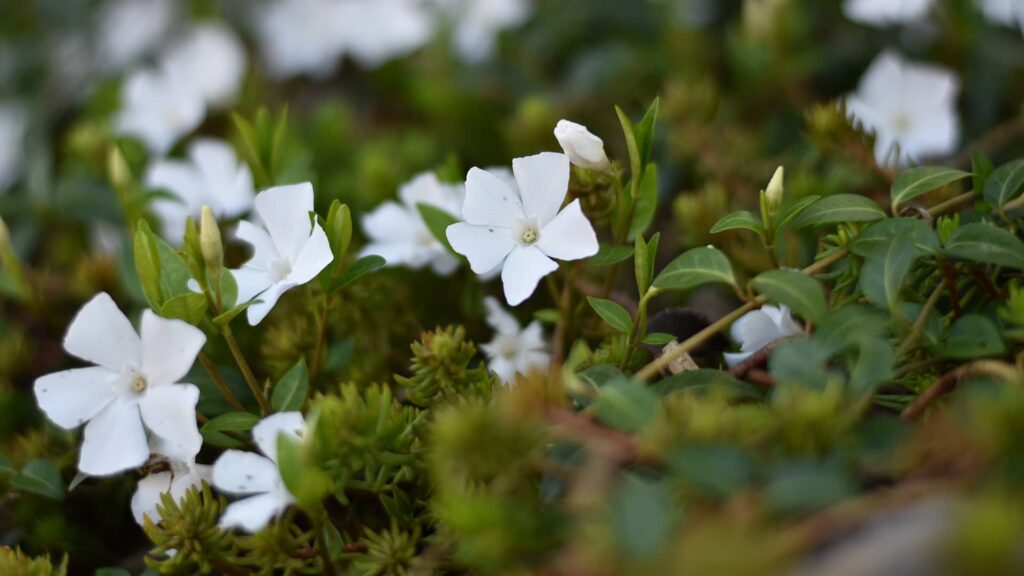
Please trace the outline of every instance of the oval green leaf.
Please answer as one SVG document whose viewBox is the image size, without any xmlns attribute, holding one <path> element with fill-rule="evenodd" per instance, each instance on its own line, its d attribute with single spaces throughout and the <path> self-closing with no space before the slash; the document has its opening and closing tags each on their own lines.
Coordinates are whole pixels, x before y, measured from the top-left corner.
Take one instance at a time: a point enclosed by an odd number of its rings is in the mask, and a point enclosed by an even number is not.
<svg viewBox="0 0 1024 576">
<path fill-rule="evenodd" d="M 730 230 L 740 229 L 752 231 L 759 235 L 763 235 L 764 232 L 762 224 L 759 218 L 749 211 L 742 210 L 728 214 L 721 219 L 711 228 L 710 233 L 714 234 Z"/>
<path fill-rule="evenodd" d="M 654 281 L 653 286 L 658 289 L 675 290 L 686 290 L 710 283 L 719 283 L 734 284 L 735 280 L 730 262 L 723 252 L 711 247 L 699 247 L 688 251 L 675 259 L 664 268 Z"/>
<path fill-rule="evenodd" d="M 822 320 L 827 310 L 827 306 L 824 292 L 818 281 L 798 271 L 785 269 L 767 271 L 754 278 L 753 283 L 756 290 L 774 302 L 786 305 L 797 314 L 807 320 L 817 323 Z"/>
<path fill-rule="evenodd" d="M 892 209 L 894 214 L 897 213 L 898 206 L 912 199 L 935 190 L 952 183 L 968 177 L 970 173 L 955 169 L 944 167 L 926 167 L 910 168 L 900 174 L 895 180 L 891 188 Z"/>
<path fill-rule="evenodd" d="M 607 324 L 616 330 L 625 333 L 631 332 L 633 328 L 633 322 L 628 312 L 620 305 L 610 300 L 588 297 L 587 300 L 590 305 Z"/>
<path fill-rule="evenodd" d="M 831 224 L 845 222 L 860 222 L 878 220 L 886 217 L 885 211 L 875 202 L 869 198 L 862 196 L 850 194 L 840 194 L 819 199 L 805 209 L 793 222 L 793 226 L 798 228 L 808 226 Z"/>
<path fill-rule="evenodd" d="M 949 256 L 976 262 L 1001 266 L 1024 270 L 1024 242 L 1009 232 L 991 225 L 982 223 L 974 223 L 961 226 L 951 237 L 947 243 L 945 251 Z"/>
</svg>

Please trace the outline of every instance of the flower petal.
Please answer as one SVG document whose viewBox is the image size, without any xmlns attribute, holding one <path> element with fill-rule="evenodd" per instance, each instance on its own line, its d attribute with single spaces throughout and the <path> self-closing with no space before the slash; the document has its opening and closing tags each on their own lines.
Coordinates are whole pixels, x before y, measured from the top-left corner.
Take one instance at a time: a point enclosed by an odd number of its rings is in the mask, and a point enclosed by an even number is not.
<svg viewBox="0 0 1024 576">
<path fill-rule="evenodd" d="M 759 309 L 746 314 L 734 322 L 731 328 L 732 338 L 740 344 L 742 352 L 755 352 L 773 341 L 779 337 L 779 328 L 767 313 Z"/>
<path fill-rule="evenodd" d="M 159 522 L 161 517 L 156 508 L 161 500 L 161 495 L 170 491 L 172 480 L 172 472 L 159 472 L 147 476 L 139 481 L 130 503 L 133 516 L 135 520 L 140 526 L 144 525 L 144 517 L 148 516 L 153 522 Z"/>
<path fill-rule="evenodd" d="M 268 272 L 252 268 L 248 266 L 230 271 L 234 277 L 238 288 L 237 304 L 242 304 L 258 296 L 272 286 Z"/>
<path fill-rule="evenodd" d="M 738 365 L 752 356 L 753 356 L 754 352 L 740 352 L 738 353 L 724 353 L 724 358 L 728 367 L 732 368 Z"/>
<path fill-rule="evenodd" d="M 138 467 L 145 463 L 149 455 L 149 448 L 137 405 L 117 398 L 108 405 L 89 421 L 84 430 L 84 437 L 80 452 L 78 467 L 81 472 L 93 476 L 111 475 L 125 470 Z"/>
<path fill-rule="evenodd" d="M 240 221 L 237 226 L 235 234 L 237 238 L 253 246 L 253 254 L 244 266 L 261 270 L 268 270 L 270 262 L 280 257 L 272 239 L 266 230 L 248 221 Z"/>
<path fill-rule="evenodd" d="M 272 461 L 277 462 L 277 443 L 279 434 L 286 434 L 300 441 L 305 432 L 306 425 L 303 416 L 300 412 L 281 412 L 267 417 L 260 421 L 252 430 L 253 438 L 258 448 Z"/>
<path fill-rule="evenodd" d="M 477 225 L 461 222 L 450 225 L 446 230 L 446 236 L 453 249 L 458 253 L 466 256 L 470 263 L 471 269 L 478 274 L 484 274 L 498 267 L 509 253 L 517 246 L 511 229 L 495 226 Z"/>
<path fill-rule="evenodd" d="M 214 462 L 211 479 L 213 484 L 219 491 L 235 494 L 253 494 L 271 492 L 279 489 L 283 486 L 278 468 L 275 463 L 263 456 L 252 452 L 245 452 L 237 450 L 227 450 Z"/>
<path fill-rule="evenodd" d="M 467 173 L 466 188 L 466 196 L 463 206 L 463 217 L 469 224 L 514 228 L 517 222 L 525 217 L 522 201 L 516 191 L 512 189 L 500 178 L 486 171 L 474 167 Z"/>
<path fill-rule="evenodd" d="M 597 253 L 599 247 L 596 234 L 591 224 L 582 211 L 578 198 L 572 202 L 542 228 L 536 246 L 549 257 L 565 260 L 575 260 L 592 256 Z"/>
<path fill-rule="evenodd" d="M 34 391 L 38 405 L 48 418 L 62 428 L 69 429 L 79 426 L 95 416 L 117 396 L 117 383 L 124 376 L 120 373 L 98 366 L 61 371 L 45 375 L 35 380 Z"/>
<path fill-rule="evenodd" d="M 198 138 L 189 145 L 188 152 L 189 157 L 204 181 L 208 201 L 217 216 L 236 217 L 252 208 L 254 197 L 253 176 L 247 164 L 240 162 L 232 147 L 227 142 L 210 138 Z"/>
<path fill-rule="evenodd" d="M 502 273 L 502 279 L 505 297 L 509 305 L 515 306 L 526 300 L 534 291 L 540 279 L 557 269 L 558 265 L 544 254 L 535 246 L 517 247 L 507 256 Z"/>
<path fill-rule="evenodd" d="M 496 298 L 489 296 L 484 298 L 484 303 L 486 311 L 486 321 L 498 334 L 509 335 L 519 334 L 520 326 L 516 318 L 502 307 Z"/>
<path fill-rule="evenodd" d="M 319 224 L 314 224 L 311 235 L 294 262 L 291 274 L 287 277 L 286 281 L 300 286 L 310 281 L 333 261 L 333 254 L 325 232 Z"/>
<path fill-rule="evenodd" d="M 272 310 L 283 293 L 294 286 L 288 283 L 271 284 L 266 290 L 260 293 L 257 298 L 258 302 L 251 305 L 246 309 L 247 318 L 250 325 L 253 326 L 258 325 Z"/>
<path fill-rule="evenodd" d="M 141 359 L 141 346 L 139 338 L 127 317 L 121 311 L 107 293 L 99 293 L 83 306 L 72 320 L 64 339 L 64 349 L 72 355 L 121 373 L 129 365 L 137 366 Z"/>
<path fill-rule="evenodd" d="M 514 159 L 512 166 L 522 199 L 524 211 L 527 216 L 536 218 L 542 228 L 555 217 L 564 200 L 568 190 L 570 170 L 570 163 L 568 157 L 561 153 L 545 152 L 532 156 Z"/>
<path fill-rule="evenodd" d="M 226 509 L 219 522 L 219 526 L 223 529 L 240 528 L 250 533 L 254 533 L 262 529 L 276 516 L 285 510 L 292 503 L 287 497 L 287 493 L 265 493 L 231 503 Z"/>
<path fill-rule="evenodd" d="M 206 337 L 202 331 L 182 320 L 161 318 L 150 310 L 143 311 L 141 326 L 142 344 L 142 357 L 141 370 L 151 387 L 175 383 L 185 375 L 192 366 L 198 354 L 206 343 Z"/>
<path fill-rule="evenodd" d="M 314 210 L 314 191 L 310 182 L 298 184 L 274 187 L 266 190 L 257 195 L 255 202 L 256 210 L 268 230 L 279 255 L 294 262 L 310 236 L 311 224 L 309 213 Z"/>
<path fill-rule="evenodd" d="M 199 388 L 190 384 L 173 384 L 150 387 L 139 402 L 140 411 L 145 426 L 155 435 L 159 437 L 158 445 L 162 454 L 175 459 L 186 462 L 194 460 L 202 445 L 202 437 L 199 432 L 196 421 L 196 407 L 199 397 Z"/>
</svg>

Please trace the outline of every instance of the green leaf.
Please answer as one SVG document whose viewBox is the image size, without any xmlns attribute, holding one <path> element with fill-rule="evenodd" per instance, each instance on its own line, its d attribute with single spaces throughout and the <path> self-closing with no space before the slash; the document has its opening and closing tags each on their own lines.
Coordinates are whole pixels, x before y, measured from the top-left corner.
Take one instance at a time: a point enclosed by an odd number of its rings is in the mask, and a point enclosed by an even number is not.
<svg viewBox="0 0 1024 576">
<path fill-rule="evenodd" d="M 635 133 L 634 127 L 632 122 L 620 107 L 616 106 L 615 109 L 623 131 L 629 157 L 630 161 L 631 177 L 635 191 L 636 185 L 641 175 L 642 166 L 638 144 Z"/>
<path fill-rule="evenodd" d="M 875 202 L 869 198 L 863 196 L 848 194 L 839 194 L 819 199 L 804 209 L 802 213 L 792 221 L 795 228 L 847 222 L 858 222 L 878 220 L 886 217 L 884 210 Z"/>
<path fill-rule="evenodd" d="M 387 263 L 383 257 L 376 255 L 369 255 L 361 258 L 352 264 L 333 284 L 331 288 L 332 291 L 338 290 L 354 282 L 363 276 L 376 270 L 384 266 Z"/>
<path fill-rule="evenodd" d="M 871 303 L 883 308 L 894 310 L 908 275 L 918 255 L 915 244 L 910 240 L 910 234 L 905 230 L 892 238 L 884 252 L 878 251 L 865 259 L 860 276 L 860 288 Z"/>
<path fill-rule="evenodd" d="M 206 296 L 204 294 L 192 292 L 175 295 L 164 303 L 161 310 L 161 315 L 166 318 L 181 319 L 193 325 L 199 325 L 202 321 L 206 314 L 208 304 Z"/>
<path fill-rule="evenodd" d="M 819 200 L 821 196 L 813 195 L 809 195 L 795 200 L 781 209 L 775 225 L 776 230 L 782 229 L 803 212 L 806 208 Z"/>
<path fill-rule="evenodd" d="M 675 340 L 675 336 L 671 334 L 658 332 L 651 333 L 648 333 L 641 341 L 643 344 L 657 346 L 662 346 Z"/>
<path fill-rule="evenodd" d="M 824 292 L 819 282 L 799 271 L 784 269 L 766 271 L 754 278 L 753 283 L 756 290 L 770 300 L 787 306 L 801 317 L 816 324 L 824 318 L 827 308 Z"/>
<path fill-rule="evenodd" d="M 303 445 L 290 436 L 282 433 L 278 435 L 277 441 L 278 455 L 278 467 L 281 473 L 282 480 L 290 493 L 294 496 L 299 505 L 309 510 L 315 509 L 321 506 L 321 502 L 328 494 L 332 485 L 331 479 L 324 471 L 308 462 L 303 451 Z"/>
<path fill-rule="evenodd" d="M 273 388 L 270 400 L 272 408 L 277 412 L 299 410 L 305 401 L 308 389 L 308 369 L 304 359 L 300 359 L 294 366 L 285 373 Z"/>
<path fill-rule="evenodd" d="M 985 190 L 987 181 L 994 169 L 994 167 L 990 160 L 979 150 L 975 150 L 972 154 L 973 190 L 977 193 Z"/>
<path fill-rule="evenodd" d="M 177 251 L 161 238 L 154 237 L 158 255 L 160 260 L 161 284 L 163 296 L 168 299 L 176 295 L 193 292 L 188 288 L 188 282 L 192 277 L 188 267 L 184 260 Z"/>
<path fill-rule="evenodd" d="M 646 179 L 646 170 L 653 166 L 647 166 L 651 155 L 653 144 L 654 129 L 659 111 L 660 105 L 660 98 L 655 98 L 654 100 L 639 123 L 635 126 L 635 134 L 641 166 L 646 167 L 644 174 Z"/>
<path fill-rule="evenodd" d="M 763 236 L 764 230 L 759 217 L 748 211 L 743 210 L 729 213 L 721 219 L 711 228 L 710 233 L 715 234 L 730 230 L 740 229 L 747 230 L 754 232 L 760 236 Z"/>
<path fill-rule="evenodd" d="M 952 326 L 947 340 L 938 352 L 940 356 L 962 360 L 998 356 L 1004 354 L 1006 350 L 999 328 L 993 321 L 984 316 L 976 314 L 966 314 L 958 319 Z"/>
<path fill-rule="evenodd" d="M 736 447 L 725 445 L 690 445 L 681 447 L 671 452 L 667 462 L 669 471 L 689 485 L 704 493 L 720 498 L 727 497 L 753 483 L 756 478 L 756 464 L 750 454 Z"/>
<path fill-rule="evenodd" d="M 774 473 L 773 477 L 764 492 L 765 501 L 775 510 L 782 513 L 806 513 L 821 509 L 847 498 L 856 492 L 856 485 L 847 472 L 837 465 L 829 463 L 808 462 L 781 463 Z"/>
<path fill-rule="evenodd" d="M 912 199 L 940 188 L 949 184 L 971 176 L 968 172 L 945 167 L 915 167 L 902 172 L 894 181 L 891 188 L 892 214 L 897 214 L 900 205 Z"/>
<path fill-rule="evenodd" d="M 646 167 L 641 185 L 627 239 L 632 239 L 645 233 L 653 220 L 658 204 L 658 172 L 657 165 L 651 164 Z"/>
<path fill-rule="evenodd" d="M 626 473 L 616 488 L 611 499 L 611 523 L 613 530 L 613 540 L 628 559 L 643 560 L 652 558 L 667 545 L 674 533 L 679 509 L 671 489 L 666 482 L 646 479 L 635 473 Z"/>
<path fill-rule="evenodd" d="M 893 372 L 892 368 L 895 360 L 895 353 L 891 344 L 883 338 L 861 338 L 857 356 L 850 369 L 849 388 L 854 396 L 861 396 L 872 391 L 878 386 L 891 380 Z"/>
<path fill-rule="evenodd" d="M 587 260 L 588 264 L 596 266 L 606 266 L 615 264 L 623 261 L 631 257 L 634 253 L 634 246 L 618 246 L 602 243 L 597 254 Z"/>
<path fill-rule="evenodd" d="M 794 384 L 806 388 L 814 390 L 822 390 L 827 386 L 829 379 L 829 374 L 823 367 L 829 356 L 829 350 L 814 340 L 805 340 L 793 339 L 782 343 L 773 350 L 768 363 L 770 372 L 777 382 L 776 387 Z"/>
<path fill-rule="evenodd" d="M 72 491 L 89 477 L 86 473 L 78 472 L 69 484 L 67 488 L 67 493 Z"/>
<path fill-rule="evenodd" d="M 64 498 L 65 490 L 63 480 L 57 466 L 53 461 L 44 459 L 33 459 L 26 463 L 19 472 L 8 480 L 12 487 L 22 491 L 37 494 L 51 499 L 60 500 Z"/>
<path fill-rule="evenodd" d="M 987 178 L 983 192 L 985 200 L 994 207 L 1001 207 L 1005 204 L 1019 195 L 1024 186 L 1024 158 L 1003 165 L 993 171 Z"/>
<path fill-rule="evenodd" d="M 633 322 L 628 312 L 620 305 L 610 300 L 603 299 L 592 297 L 587 297 L 588 303 L 606 323 L 616 330 L 625 333 L 631 332 L 633 328 Z"/>
<path fill-rule="evenodd" d="M 236 317 L 243 312 L 249 307 L 261 301 L 258 297 L 254 299 L 238 305 L 216 316 L 212 320 L 215 324 L 223 326 L 228 324 Z"/>
<path fill-rule="evenodd" d="M 331 203 L 328 213 L 325 230 L 334 258 L 335 266 L 339 266 L 343 262 L 351 242 L 353 231 L 351 212 L 348 206 L 336 199 Z"/>
<path fill-rule="evenodd" d="M 836 309 L 832 309 L 820 323 L 816 326 L 813 338 L 815 342 L 827 350 L 829 355 L 859 343 L 863 338 L 881 338 L 888 334 L 890 317 L 875 308 L 859 304 L 847 304 Z"/>
<path fill-rule="evenodd" d="M 727 372 L 713 369 L 701 369 L 697 370 L 687 371 L 664 378 L 651 386 L 652 390 L 662 397 L 682 391 L 701 393 L 712 391 L 726 391 L 732 397 L 739 399 L 761 399 L 764 395 L 762 391 L 749 383 L 737 379 Z"/>
<path fill-rule="evenodd" d="M 945 248 L 946 255 L 975 262 L 990 264 L 1024 270 L 1024 243 L 1010 232 L 988 224 L 980 223 L 962 225 L 950 238 Z"/>
<path fill-rule="evenodd" d="M 600 388 L 593 405 L 597 417 L 604 423 L 615 428 L 631 432 L 638 432 L 647 426 L 655 417 L 659 403 L 657 395 L 650 389 L 632 380 L 620 379 L 608 383 Z"/>
<path fill-rule="evenodd" d="M 95 571 L 94 576 L 131 576 L 131 573 L 126 570 L 121 568 L 111 567 L 103 567 L 105 568 L 100 568 Z"/>
<path fill-rule="evenodd" d="M 906 234 L 914 245 L 919 256 L 932 255 L 937 254 L 941 248 L 938 237 L 933 229 L 923 221 L 917 218 L 889 218 L 871 224 L 857 236 L 850 245 L 850 250 L 855 254 L 866 258 L 884 255 L 893 239 L 899 234 Z"/>
<path fill-rule="evenodd" d="M 260 420 L 259 416 L 246 412 L 228 412 L 211 419 L 200 428 L 200 432 L 205 442 L 211 445 L 228 448 L 243 448 L 246 444 L 238 438 L 248 436 L 249 432 Z"/>
<path fill-rule="evenodd" d="M 154 311 L 159 311 L 162 303 L 160 259 L 156 243 L 156 238 L 146 221 L 140 221 L 137 228 L 134 239 L 134 261 L 137 274 L 147 302 Z"/>
<path fill-rule="evenodd" d="M 643 236 L 638 236 L 635 241 L 635 248 L 634 271 L 638 290 L 638 294 L 642 297 L 647 293 L 653 276 L 657 253 L 660 241 L 660 233 L 656 233 L 649 241 L 644 241 Z"/>
<path fill-rule="evenodd" d="M 594 389 L 598 389 L 611 382 L 626 378 L 623 374 L 617 367 L 607 364 L 595 364 L 576 374 L 577 377 L 591 385 Z"/>
<path fill-rule="evenodd" d="M 329 372 L 338 372 L 347 367 L 350 362 L 355 350 L 355 341 L 351 338 L 342 341 L 332 343 L 328 349 L 326 356 L 325 369 Z"/>
<path fill-rule="evenodd" d="M 460 221 L 459 219 L 441 208 L 425 203 L 418 203 L 417 208 L 424 222 L 427 226 L 433 236 L 452 254 L 458 255 L 451 246 L 446 235 L 446 231 L 449 226 Z"/>
<path fill-rule="evenodd" d="M 699 247 L 690 250 L 676 258 L 665 267 L 654 281 L 653 286 L 659 289 L 678 290 L 687 290 L 709 283 L 719 283 L 734 284 L 735 282 L 730 262 L 723 252 L 711 247 Z"/>
</svg>

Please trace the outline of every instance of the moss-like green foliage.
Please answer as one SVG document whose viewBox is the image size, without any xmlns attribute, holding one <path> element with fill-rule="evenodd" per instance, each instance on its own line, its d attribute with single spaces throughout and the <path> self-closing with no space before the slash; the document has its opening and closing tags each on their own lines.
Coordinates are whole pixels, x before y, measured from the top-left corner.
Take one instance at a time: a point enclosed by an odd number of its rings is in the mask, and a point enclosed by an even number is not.
<svg viewBox="0 0 1024 576">
<path fill-rule="evenodd" d="M 465 328 L 461 326 L 449 326 L 424 333 L 419 340 L 411 345 L 413 356 L 410 368 L 412 376 L 395 376 L 397 383 L 405 389 L 409 400 L 418 405 L 424 406 L 447 399 L 486 393 L 496 383 L 483 364 L 471 367 L 477 352 L 476 346 L 466 338 Z"/>
<path fill-rule="evenodd" d="M 59 565 L 55 567 L 48 556 L 31 557 L 23 553 L 20 549 L 3 546 L 0 550 L 0 574 L 7 576 L 67 576 L 67 558 L 65 557 Z"/>
<path fill-rule="evenodd" d="M 155 523 L 147 516 L 144 530 L 155 546 L 146 559 L 147 564 L 155 568 L 162 574 L 184 575 L 201 573 L 207 574 L 234 561 L 236 557 L 236 545 L 232 535 L 220 529 L 217 523 L 228 501 L 222 496 L 215 496 L 209 485 L 204 482 L 201 487 L 194 487 L 188 490 L 180 502 L 176 502 L 169 494 L 164 494 L 158 507 L 161 517 L 160 523 Z"/>
</svg>

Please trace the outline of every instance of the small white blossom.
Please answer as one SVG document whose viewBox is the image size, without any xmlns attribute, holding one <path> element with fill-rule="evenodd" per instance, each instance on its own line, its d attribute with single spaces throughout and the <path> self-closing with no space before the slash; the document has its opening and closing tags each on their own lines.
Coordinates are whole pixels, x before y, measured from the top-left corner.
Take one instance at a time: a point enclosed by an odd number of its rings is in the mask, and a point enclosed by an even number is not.
<svg viewBox="0 0 1024 576">
<path fill-rule="evenodd" d="M 200 95 L 208 106 L 221 107 L 231 103 L 239 92 L 247 64 L 244 47 L 236 35 L 224 25 L 214 23 L 194 24 L 161 59 L 161 66 L 175 82 L 177 91 L 187 91 Z"/>
<path fill-rule="evenodd" d="M 160 522 L 161 516 L 157 508 L 161 501 L 162 495 L 169 494 L 176 502 L 180 502 L 189 489 L 195 486 L 200 486 L 203 481 L 210 481 L 212 467 L 191 462 L 184 463 L 171 459 L 171 471 L 153 473 L 140 480 L 130 502 L 133 517 L 139 525 L 143 525 L 146 515 L 155 523 Z"/>
<path fill-rule="evenodd" d="M 569 189 L 569 160 L 564 154 L 543 153 L 536 155 L 512 160 L 516 187 L 511 187 L 498 176 L 478 168 L 471 169 L 467 176 L 463 216 L 465 220 L 447 227 L 446 235 L 455 251 L 467 257 L 474 273 L 485 274 L 500 266 L 505 298 L 512 307 L 521 303 L 533 293 L 540 279 L 557 269 L 558 265 L 551 259 L 575 260 L 592 256 L 598 252 L 598 242 L 592 225 L 583 213 L 578 198 L 559 211 Z"/>
<path fill-rule="evenodd" d="M 120 71 L 136 63 L 157 48 L 172 28 L 177 16 L 177 3 L 173 0 L 109 0 L 103 5 L 97 31 L 97 63 L 101 69 L 110 72 Z"/>
<path fill-rule="evenodd" d="M 1024 0 L 979 0 L 981 10 L 988 19 L 999 24 L 1007 26 L 1012 26 L 1024 29 Z"/>
<path fill-rule="evenodd" d="M 388 61 L 408 54 L 427 43 L 433 36 L 436 27 L 421 3 L 408 0 L 344 0 L 340 4 L 345 30 L 344 49 L 363 67 L 376 68 Z"/>
<path fill-rule="evenodd" d="M 843 6 L 844 12 L 848 18 L 861 23 L 876 26 L 883 26 L 910 23 L 923 19 L 932 6 L 934 0 L 846 0 Z"/>
<path fill-rule="evenodd" d="M 472 63 L 479 63 L 490 58 L 495 50 L 497 36 L 504 30 L 522 25 L 530 16 L 533 10 L 532 0 L 430 0 L 438 9 L 442 16 L 450 22 L 453 30 L 453 40 L 456 51 L 462 60 Z"/>
<path fill-rule="evenodd" d="M 591 133 L 585 126 L 566 120 L 560 120 L 554 130 L 554 134 L 560 145 L 572 164 L 585 169 L 606 172 L 610 170 L 610 163 L 604 149 L 604 144 L 601 138 Z"/>
<path fill-rule="evenodd" d="M 10 185 L 20 176 L 24 145 L 24 141 L 27 128 L 26 112 L 22 106 L 15 104 L 0 102 L 0 193 L 5 192 Z"/>
<path fill-rule="evenodd" d="M 218 523 L 224 529 L 239 527 L 250 533 L 258 532 L 296 500 L 284 484 L 277 462 L 277 446 L 279 434 L 289 436 L 296 440 L 301 440 L 307 428 L 301 412 L 282 412 L 264 418 L 253 429 L 253 440 L 263 455 L 235 450 L 226 450 L 214 464 L 212 474 L 213 485 L 220 491 L 232 494 L 248 496 L 229 505 Z"/>
<path fill-rule="evenodd" d="M 35 381 L 34 390 L 38 405 L 51 421 L 67 430 L 86 423 L 78 467 L 84 474 L 106 475 L 141 466 L 151 454 L 146 429 L 153 435 L 153 441 L 164 455 L 190 462 L 199 451 L 202 441 L 196 422 L 195 408 L 200 390 L 192 384 L 176 383 L 187 373 L 206 340 L 201 330 L 180 320 L 160 318 L 150 310 L 143 311 L 140 336 L 107 293 L 100 293 L 83 306 L 72 321 L 64 340 L 64 349 L 74 356 L 96 364 L 92 367 L 71 369 L 42 376 Z"/>
<path fill-rule="evenodd" d="M 345 36 L 344 15 L 341 10 L 341 3 L 335 0 L 274 0 L 256 12 L 255 26 L 262 58 L 270 76 L 278 81 L 302 74 L 315 78 L 324 78 L 334 71 L 344 47 Z"/>
<path fill-rule="evenodd" d="M 495 331 L 495 337 L 489 342 L 480 346 L 488 358 L 488 367 L 506 384 L 514 383 L 517 373 L 526 374 L 535 369 L 546 369 L 550 364 L 550 358 L 540 322 L 535 320 L 523 330 L 512 315 L 501 307 L 500 303 L 494 297 L 487 297 L 484 301 L 487 312 L 487 322 Z"/>
<path fill-rule="evenodd" d="M 250 325 L 256 325 L 268 314 L 282 294 L 292 288 L 308 282 L 334 260 L 326 234 L 318 222 L 311 223 L 310 213 L 314 211 L 314 192 L 311 183 L 274 187 L 257 194 L 255 201 L 255 211 L 264 225 L 258 225 L 248 221 L 239 222 L 236 236 L 254 247 L 253 257 L 239 269 L 232 271 L 238 285 L 238 302 L 243 303 L 257 296 L 260 301 L 250 306 L 246 311 Z"/>
<path fill-rule="evenodd" d="M 247 164 L 239 161 L 232 147 L 227 143 L 219 140 L 203 138 L 192 141 L 187 150 L 188 160 L 157 160 L 150 165 L 145 176 L 146 186 L 152 189 L 162 189 L 171 193 L 176 198 L 159 198 L 151 204 L 151 208 L 161 222 L 164 235 L 178 244 L 183 237 L 188 216 L 198 218 L 202 205 L 209 205 L 217 218 L 235 218 L 251 210 L 255 194 L 252 174 Z"/>
<path fill-rule="evenodd" d="M 757 310 L 751 311 L 734 322 L 731 327 L 731 336 L 740 346 L 741 351 L 737 353 L 724 353 L 727 365 L 731 367 L 738 365 L 758 351 L 779 339 L 795 336 L 802 334 L 804 329 L 792 318 L 789 308 L 784 305 L 778 307 L 766 305 Z"/>
<path fill-rule="evenodd" d="M 402 186 L 399 192 L 401 203 L 386 201 L 362 218 L 363 229 L 371 241 L 360 253 L 360 257 L 368 255 L 378 255 L 384 257 L 389 266 L 406 266 L 413 269 L 420 269 L 429 265 L 437 274 L 448 276 L 458 267 L 459 262 L 433 235 L 423 220 L 417 205 L 424 204 L 439 208 L 457 217 L 461 214 L 461 207 L 464 196 L 462 186 L 442 183 L 435 174 L 430 172 L 420 174 Z"/>
<path fill-rule="evenodd" d="M 848 96 L 846 100 L 848 111 L 867 128 L 876 132 L 875 155 L 880 164 L 889 164 L 895 147 L 899 147 L 900 155 L 896 163 L 931 155 L 945 155 L 955 151 L 959 141 L 959 119 L 956 109 L 956 100 L 960 83 L 950 71 L 936 66 L 915 64 L 907 61 L 894 52 L 885 52 L 874 61 L 860 81 L 856 92 Z"/>
<path fill-rule="evenodd" d="M 141 69 L 128 76 L 121 88 L 121 107 L 114 120 L 114 128 L 117 133 L 137 137 L 156 155 L 165 155 L 177 141 L 200 125 L 206 113 L 205 102 L 202 95 L 178 84 L 172 75 L 161 69 Z"/>
</svg>

